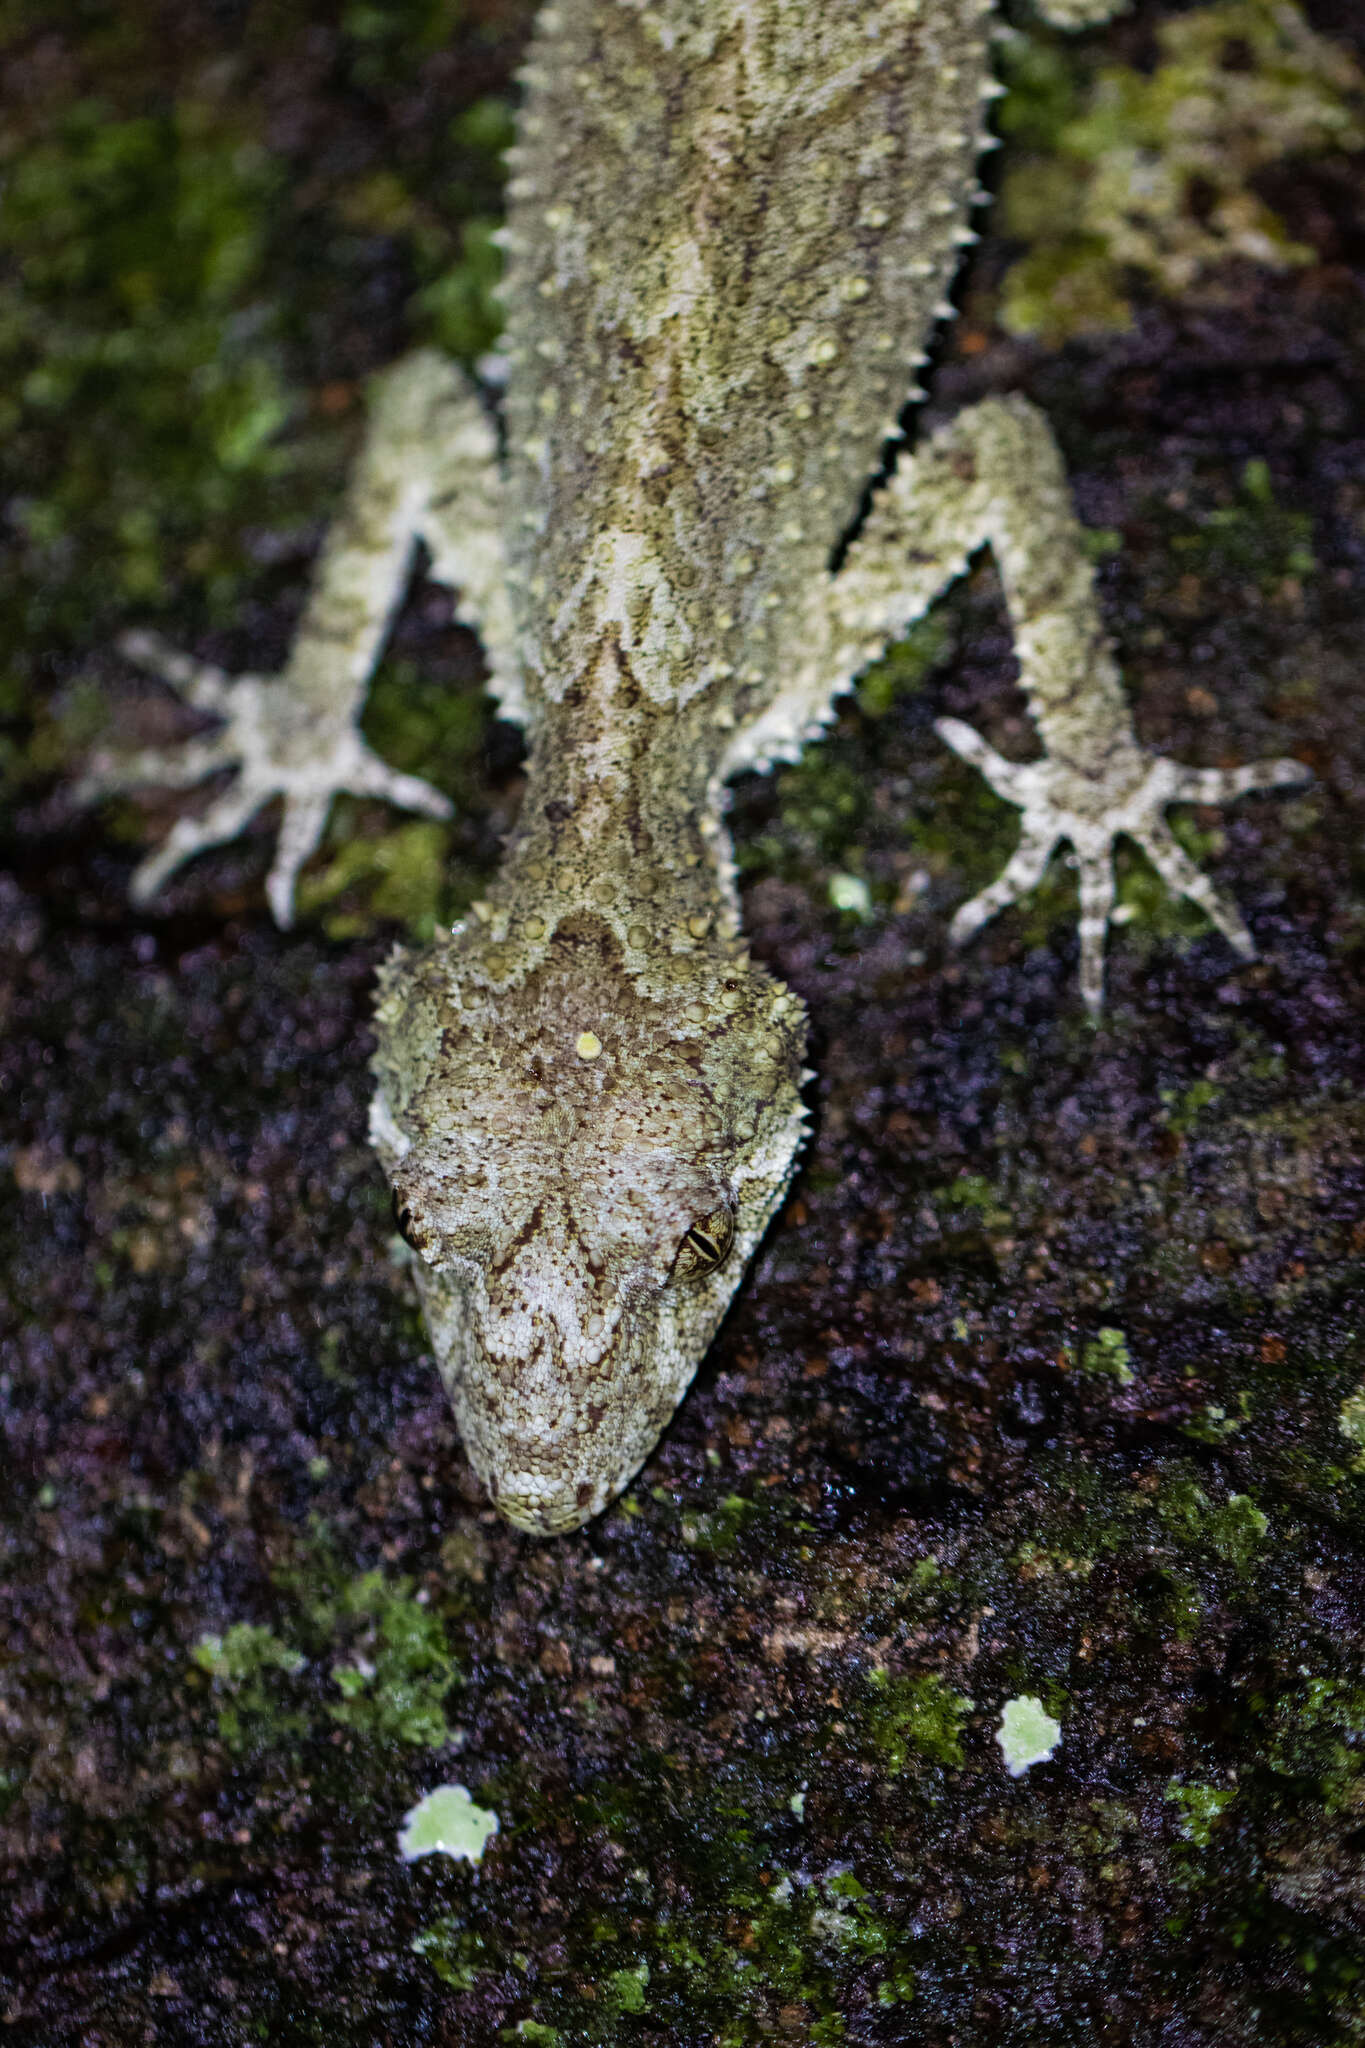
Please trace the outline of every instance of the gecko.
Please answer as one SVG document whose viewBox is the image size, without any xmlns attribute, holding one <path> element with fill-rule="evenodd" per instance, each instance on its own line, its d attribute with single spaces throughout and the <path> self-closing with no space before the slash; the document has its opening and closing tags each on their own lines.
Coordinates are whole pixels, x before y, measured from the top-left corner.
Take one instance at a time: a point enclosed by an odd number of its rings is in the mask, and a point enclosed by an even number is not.
<svg viewBox="0 0 1365 2048">
<path fill-rule="evenodd" d="M 1145 750 L 1137 740 L 1058 448 L 1044 416 L 1022 396 L 987 397 L 911 447 L 899 427 L 967 244 L 993 97 L 989 0 L 558 0 L 540 10 L 524 68 L 505 229 L 505 448 L 476 383 L 433 350 L 417 350 L 372 380 L 365 438 L 284 670 L 230 677 L 141 633 L 124 650 L 221 723 L 205 736 L 92 764 L 84 794 L 148 784 L 187 787 L 230 765 L 236 778 L 199 816 L 181 818 L 133 877 L 144 903 L 186 858 L 237 833 L 263 804 L 283 803 L 267 898 L 281 926 L 338 790 L 446 817 L 447 798 L 377 758 L 358 731 L 365 691 L 420 544 L 484 648 L 496 706 L 527 734 L 526 794 L 486 901 L 423 949 L 399 949 L 379 973 L 371 1128 L 466 1452 L 501 1515 L 541 1537 L 572 1530 L 602 1512 L 641 1467 L 684 1394 L 792 1177 L 807 1126 L 804 1003 L 747 952 L 724 813 L 730 778 L 792 757 L 827 724 L 837 698 L 986 548 L 999 570 L 1040 758 L 1011 762 L 963 722 L 941 717 L 936 732 L 1022 814 L 1018 845 L 996 880 L 958 910 L 949 935 L 959 945 L 1036 885 L 1056 847 L 1070 844 L 1079 873 L 1080 998 L 1099 1012 L 1117 840 L 1136 841 L 1170 889 L 1194 901 L 1244 957 L 1254 948 L 1238 911 L 1176 843 L 1165 812 L 1306 779 L 1295 760 L 1196 770 Z M 1122 0 L 1041 0 L 1049 21 L 1077 28 L 1110 17 Z"/>
</svg>

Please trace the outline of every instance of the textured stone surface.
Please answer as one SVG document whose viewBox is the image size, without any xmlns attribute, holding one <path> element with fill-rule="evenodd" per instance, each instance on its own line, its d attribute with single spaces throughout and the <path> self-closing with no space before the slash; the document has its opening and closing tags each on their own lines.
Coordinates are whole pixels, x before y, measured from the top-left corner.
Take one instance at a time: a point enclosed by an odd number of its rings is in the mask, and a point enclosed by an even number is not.
<svg viewBox="0 0 1365 2048">
<path fill-rule="evenodd" d="M 415 7 L 388 38 L 292 10 L 224 22 L 189 10 L 121 56 L 95 26 L 15 38 L 4 58 L 48 119 L 99 84 L 122 122 L 175 94 L 195 234 L 246 174 L 202 110 L 215 81 L 294 199 L 242 292 L 269 326 L 281 388 L 320 395 L 284 438 L 310 460 L 200 514 L 213 462 L 180 434 L 173 364 L 138 418 L 83 370 L 55 416 L 24 383 L 6 503 L 73 508 L 69 532 L 23 526 L 6 618 L 49 665 L 7 702 L 0 1255 L 5 1284 L 0 1695 L 6 2039 L 27 2044 L 487 2041 L 717 2041 L 1335 2043 L 1361 2038 L 1361 1472 L 1353 1420 L 1361 1379 L 1362 454 L 1359 180 L 1347 163 L 1312 167 L 1270 195 L 1316 262 L 1270 278 L 1246 267 L 1059 356 L 999 338 L 990 317 L 1012 250 L 988 241 L 964 281 L 936 405 L 1023 388 L 1057 423 L 1087 523 L 1123 535 L 1103 582 L 1143 740 L 1210 766 L 1292 750 L 1319 774 L 1307 797 L 1191 817 L 1197 849 L 1245 908 L 1264 957 L 1249 969 L 1132 863 L 1102 1031 L 1081 1020 L 1068 876 L 952 960 L 947 920 L 996 867 L 1010 819 L 932 735 L 936 714 L 972 718 L 1007 753 L 1025 746 L 997 587 L 985 569 L 864 684 L 818 753 L 740 792 L 734 823 L 754 949 L 810 1006 L 820 1078 L 807 1163 L 693 1393 L 627 1502 L 583 1535 L 538 1547 L 489 1520 L 456 1444 L 363 1131 L 371 974 L 396 930 L 477 895 L 518 800 L 514 743 L 474 725 L 478 661 L 442 598 L 414 589 L 369 730 L 401 767 L 440 751 L 463 814 L 433 851 L 380 810 L 352 818 L 372 866 L 332 856 L 317 922 L 283 938 L 265 919 L 265 836 L 211 858 L 152 914 L 127 909 L 128 854 L 62 796 L 97 649 L 143 605 L 123 577 L 147 543 L 109 513 L 105 474 L 137 473 L 164 544 L 165 627 L 231 667 L 286 645 L 301 568 L 345 466 L 347 382 L 443 318 L 484 346 L 461 213 L 491 207 L 473 141 L 459 144 L 464 194 L 406 206 L 379 170 L 426 194 L 453 121 L 507 78 L 523 17 L 468 16 L 450 47 Z M 480 1867 L 396 1856 L 402 1814 L 449 1779 L 501 1820 Z M 67 224 L 94 333 L 165 254 L 108 255 L 94 186 L 72 176 Z M 1026 1695 L 1062 1724 L 1056 1755 L 1011 1782 L 994 1738 L 1006 1700 Z M 67 374 L 73 342 L 31 275 L 32 349 Z M 157 739 L 176 714 L 110 659 L 101 677 Z M 1107 62 L 1145 62 L 1159 8 L 1101 38 Z M 210 288 L 182 283 L 156 334 L 183 336 Z M 837 876 L 866 880 L 870 917 L 829 907 Z M 437 311 L 403 310 L 434 278 L 443 233 L 451 254 Z"/>
</svg>

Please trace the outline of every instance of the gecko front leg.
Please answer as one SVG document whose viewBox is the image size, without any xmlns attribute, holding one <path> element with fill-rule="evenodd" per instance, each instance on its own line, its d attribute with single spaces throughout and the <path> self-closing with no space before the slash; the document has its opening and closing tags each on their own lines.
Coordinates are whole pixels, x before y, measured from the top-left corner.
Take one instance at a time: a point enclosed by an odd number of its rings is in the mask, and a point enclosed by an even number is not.
<svg viewBox="0 0 1365 2048">
<path fill-rule="evenodd" d="M 226 766 L 237 770 L 235 782 L 199 816 L 182 818 L 133 874 L 132 895 L 145 903 L 185 859 L 235 836 L 264 804 L 282 798 L 284 811 L 266 893 L 278 924 L 291 924 L 297 875 L 320 841 L 333 798 L 339 792 L 378 797 L 433 817 L 449 817 L 450 800 L 422 779 L 393 770 L 367 747 L 358 724 L 370 675 L 400 600 L 417 540 L 429 543 L 433 575 L 458 587 L 460 616 L 481 631 L 495 689 L 511 717 L 522 710 L 501 554 L 499 477 L 493 433 L 474 391 L 458 370 L 431 351 L 410 355 L 373 382 L 367 435 L 340 513 L 330 530 L 287 666 L 276 676 L 227 674 L 180 654 L 149 633 L 129 634 L 120 644 L 129 658 L 167 681 L 194 707 L 222 717 L 221 731 L 175 745 L 98 759 L 76 792 L 84 800 L 139 786 L 188 787 Z"/>
<path fill-rule="evenodd" d="M 1079 866 L 1081 993 L 1092 1016 L 1102 1004 L 1105 940 L 1114 905 L 1114 844 L 1127 836 L 1144 851 L 1170 889 L 1196 903 L 1245 958 L 1255 951 L 1237 908 L 1189 858 L 1172 835 L 1164 813 L 1175 802 L 1222 803 L 1247 792 L 1303 782 L 1310 772 L 1292 758 L 1268 761 L 1231 771 L 1186 768 L 1140 746 L 1095 596 L 1093 576 L 1057 446 L 1046 419 L 1026 399 L 991 399 L 967 410 L 896 471 L 880 493 L 830 590 L 838 666 L 852 673 L 907 627 L 987 544 L 997 560 L 1014 631 L 1021 681 L 1045 751 L 1041 760 L 1009 762 L 966 724 L 948 717 L 936 721 L 939 735 L 1023 813 L 1020 842 L 1000 877 L 958 910 L 950 930 L 954 943 L 963 944 L 992 917 L 1036 886 L 1058 844 L 1070 843 Z"/>
</svg>

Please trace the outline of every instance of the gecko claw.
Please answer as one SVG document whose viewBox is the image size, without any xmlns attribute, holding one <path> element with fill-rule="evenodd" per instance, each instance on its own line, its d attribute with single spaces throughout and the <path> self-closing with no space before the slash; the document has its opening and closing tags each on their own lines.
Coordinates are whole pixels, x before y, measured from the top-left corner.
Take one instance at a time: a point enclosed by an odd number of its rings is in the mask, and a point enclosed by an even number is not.
<svg viewBox="0 0 1365 2048">
<path fill-rule="evenodd" d="M 301 870 L 318 846 L 326 825 L 331 799 L 329 793 L 311 797 L 291 797 L 286 800 L 273 862 L 266 883 L 267 899 L 276 922 L 281 929 L 290 929 L 294 920 L 294 891 Z"/>
<path fill-rule="evenodd" d="M 160 847 L 143 859 L 135 871 L 130 884 L 130 895 L 139 906 L 147 904 L 167 879 L 189 859 L 198 853 L 235 837 L 249 821 L 260 803 L 233 788 L 214 803 L 199 817 L 179 819 Z"/>
<path fill-rule="evenodd" d="M 131 881 L 131 895 L 145 905 L 175 871 L 194 855 L 236 837 L 260 809 L 277 798 L 284 800 L 277 847 L 267 883 L 267 896 L 275 921 L 284 929 L 293 924 L 295 888 L 302 868 L 320 844 L 334 796 L 342 792 L 380 799 L 436 819 L 450 818 L 454 807 L 445 795 L 421 779 L 389 767 L 366 745 L 349 713 L 331 720 L 311 715 L 290 691 L 288 671 L 278 679 L 245 673 L 231 680 L 222 669 L 186 657 L 150 633 L 133 633 L 119 641 L 121 652 L 175 689 L 188 703 L 223 720 L 222 730 L 162 747 L 96 756 L 76 788 L 76 801 L 90 803 L 110 794 L 142 787 L 187 788 L 230 766 L 237 778 L 200 816 L 180 818 L 161 845 L 139 864 Z"/>
<path fill-rule="evenodd" d="M 1229 771 L 1191 768 L 1127 747 L 1116 750 L 1112 765 L 1101 776 L 1091 776 L 1049 757 L 1025 763 L 1009 762 L 964 722 L 946 717 L 935 722 L 940 738 L 983 775 L 997 795 L 1023 812 L 1020 842 L 998 878 L 958 909 L 949 930 L 950 943 L 961 947 L 990 919 L 1036 887 L 1059 844 L 1073 847 L 1079 872 L 1080 989 L 1085 1008 L 1096 1021 L 1102 1008 L 1106 938 L 1114 917 L 1114 849 L 1119 838 L 1129 838 L 1143 851 L 1169 890 L 1198 906 L 1244 960 L 1255 957 L 1255 943 L 1239 911 L 1179 845 L 1165 819 L 1171 803 L 1223 804 L 1249 792 L 1296 785 L 1311 780 L 1311 771 L 1293 759 L 1270 760 Z"/>
<path fill-rule="evenodd" d="M 362 743 L 361 752 L 348 787 L 352 794 L 381 798 L 399 807 L 443 821 L 454 816 L 454 805 L 447 796 L 419 777 L 392 769 Z"/>
<path fill-rule="evenodd" d="M 225 712 L 232 682 L 226 671 L 213 664 L 201 662 L 185 655 L 151 631 L 134 630 L 121 635 L 117 643 L 118 651 L 134 665 L 166 682 L 188 703 L 198 710 Z"/>
</svg>

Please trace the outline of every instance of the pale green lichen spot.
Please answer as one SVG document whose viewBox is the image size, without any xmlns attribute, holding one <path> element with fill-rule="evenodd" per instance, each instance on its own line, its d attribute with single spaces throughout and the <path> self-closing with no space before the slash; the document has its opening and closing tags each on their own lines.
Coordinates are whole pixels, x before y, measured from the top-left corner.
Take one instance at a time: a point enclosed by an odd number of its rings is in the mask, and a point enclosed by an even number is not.
<svg viewBox="0 0 1365 2048">
<path fill-rule="evenodd" d="M 481 1863 L 488 1840 L 499 1831 L 498 1814 L 475 1804 L 465 1786 L 457 1784 L 444 1784 L 433 1789 L 406 1814 L 399 1837 L 399 1853 L 406 1862 L 430 1855 L 443 1855 L 457 1861 Z"/>
<path fill-rule="evenodd" d="M 1061 1724 L 1044 1709 L 1041 1699 L 1033 1695 L 1022 1695 L 1006 1700 L 995 1739 L 1001 1750 L 1010 1777 L 1020 1777 L 1035 1764 L 1049 1760 L 1062 1740 Z"/>
</svg>

